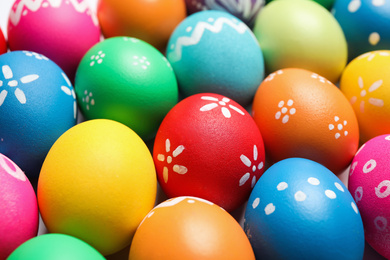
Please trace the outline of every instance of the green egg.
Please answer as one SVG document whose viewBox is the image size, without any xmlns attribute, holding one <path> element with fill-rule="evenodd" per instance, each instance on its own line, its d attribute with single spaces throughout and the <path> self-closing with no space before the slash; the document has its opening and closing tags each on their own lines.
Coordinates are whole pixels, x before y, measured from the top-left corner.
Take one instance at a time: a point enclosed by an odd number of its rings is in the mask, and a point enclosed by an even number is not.
<svg viewBox="0 0 390 260">
<path fill-rule="evenodd" d="M 85 55 L 81 61 L 77 70 L 75 81 L 75 90 L 81 112 L 87 120 L 101 118 L 114 120 L 123 123 L 132 129 L 145 141 L 153 139 L 162 120 L 170 109 L 178 102 L 178 87 L 175 75 L 170 64 L 162 53 L 151 45 L 139 39 L 127 37 L 114 37 L 106 39 L 92 47 Z"/>
<path fill-rule="evenodd" d="M 337 82 L 347 62 L 347 43 L 343 32 L 339 24 L 330 12 L 322 6 L 314 1 L 302 0 L 276 0 L 266 5 L 259 14 L 256 19 L 253 31 L 263 51 L 266 69 L 268 73 L 284 68 L 300 68 L 309 70 L 322 76 L 335 83 Z"/>
<path fill-rule="evenodd" d="M 11 253 L 7 260 L 77 260 L 103 260 L 105 259 L 98 251 L 88 244 L 77 238 L 68 235 L 51 233 L 53 234 L 46 234 L 35 237 L 22 244 Z"/>
</svg>

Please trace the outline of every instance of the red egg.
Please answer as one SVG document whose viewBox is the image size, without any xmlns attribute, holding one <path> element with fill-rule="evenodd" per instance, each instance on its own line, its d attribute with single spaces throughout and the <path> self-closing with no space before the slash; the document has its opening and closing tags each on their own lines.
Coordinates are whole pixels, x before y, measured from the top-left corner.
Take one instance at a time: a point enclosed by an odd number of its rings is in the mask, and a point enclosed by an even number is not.
<svg viewBox="0 0 390 260">
<path fill-rule="evenodd" d="M 193 196 L 209 200 L 230 211 L 236 208 L 245 202 L 256 182 L 264 171 L 264 157 L 265 159 L 263 140 L 261 134 L 253 119 L 247 111 L 234 101 L 221 95 L 206 93 L 191 96 L 178 103 L 167 115 L 161 124 L 155 139 L 153 156 L 157 171 L 160 185 L 168 197 Z"/>
<path fill-rule="evenodd" d="M 6 53 L 7 51 L 7 45 L 6 40 L 2 31 L 0 27 L 0 54 Z"/>
</svg>

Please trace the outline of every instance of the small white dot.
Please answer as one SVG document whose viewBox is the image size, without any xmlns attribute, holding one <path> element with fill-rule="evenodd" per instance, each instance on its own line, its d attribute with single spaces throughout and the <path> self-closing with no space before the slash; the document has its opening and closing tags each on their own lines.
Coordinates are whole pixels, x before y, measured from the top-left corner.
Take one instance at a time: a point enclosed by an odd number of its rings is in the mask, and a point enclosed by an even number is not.
<svg viewBox="0 0 390 260">
<path fill-rule="evenodd" d="M 90 66 L 93 66 L 95 62 L 93 60 L 90 64 Z"/>
<path fill-rule="evenodd" d="M 320 182 L 317 178 L 311 177 L 309 178 L 307 179 L 309 180 L 307 180 L 309 184 L 314 185 L 319 185 L 320 183 Z"/>
<path fill-rule="evenodd" d="M 288 184 L 285 182 L 280 182 L 277 186 L 277 190 L 280 191 L 284 190 L 288 188 Z"/>
<path fill-rule="evenodd" d="M 385 0 L 372 0 L 372 4 L 375 6 L 381 6 L 385 4 Z"/>
<path fill-rule="evenodd" d="M 287 115 L 285 115 L 282 120 L 282 123 L 287 123 L 289 119 L 289 116 Z"/>
<path fill-rule="evenodd" d="M 358 209 L 355 203 L 353 202 L 351 202 L 351 205 L 356 214 L 358 214 Z"/>
<path fill-rule="evenodd" d="M 256 198 L 253 202 L 252 205 L 253 209 L 254 209 L 258 206 L 260 202 L 260 198 Z"/>
<path fill-rule="evenodd" d="M 325 193 L 326 196 L 331 199 L 335 199 L 336 197 L 335 191 L 334 193 L 332 190 L 326 190 Z"/>
<path fill-rule="evenodd" d="M 335 135 L 335 139 L 337 139 L 341 136 L 340 133 L 336 133 Z"/>
<path fill-rule="evenodd" d="M 294 196 L 295 200 L 300 202 L 306 200 L 306 196 L 307 197 L 305 193 L 301 191 L 297 191 L 299 192 L 296 192 Z"/>
<path fill-rule="evenodd" d="M 103 60 L 101 59 L 100 59 L 96 62 L 99 64 L 101 64 Z"/>
<path fill-rule="evenodd" d="M 186 28 L 186 32 L 190 32 L 192 30 L 192 26 L 191 28 L 190 26 Z"/>
<path fill-rule="evenodd" d="M 133 59 L 138 59 L 139 57 L 135 55 L 134 57 L 133 55 Z"/>
<path fill-rule="evenodd" d="M 343 192 L 344 192 L 344 188 L 342 187 L 340 183 L 336 182 L 334 183 L 337 189 Z"/>
<path fill-rule="evenodd" d="M 293 100 L 289 99 L 287 103 L 288 106 L 292 106 L 293 104 Z"/>
<path fill-rule="evenodd" d="M 344 135 L 347 136 L 348 135 L 348 131 L 344 131 Z"/>
<path fill-rule="evenodd" d="M 345 127 L 347 125 L 347 121 L 345 119 L 343 123 Z"/>
<path fill-rule="evenodd" d="M 361 0 L 354 0 L 350 2 L 348 6 L 348 11 L 352 13 L 356 12 L 360 7 L 361 5 Z"/>
<path fill-rule="evenodd" d="M 284 105 L 284 101 L 280 101 L 278 105 L 279 108 L 282 108 Z"/>
<path fill-rule="evenodd" d="M 296 113 L 296 109 L 295 108 L 291 108 L 290 110 L 290 114 L 293 115 Z"/>
<path fill-rule="evenodd" d="M 369 43 L 374 46 L 378 44 L 380 40 L 380 35 L 376 32 L 374 32 L 370 34 L 369 37 Z"/>
<path fill-rule="evenodd" d="M 337 122 L 339 119 L 339 117 L 337 116 L 334 117 L 335 122 Z"/>
<path fill-rule="evenodd" d="M 283 107 L 281 110 L 281 111 L 284 115 L 288 110 L 287 107 Z"/>
<path fill-rule="evenodd" d="M 191 199 L 186 201 L 189 203 L 195 203 L 195 201 Z"/>
<path fill-rule="evenodd" d="M 265 208 L 264 210 L 266 215 L 268 215 L 272 214 L 275 210 L 275 206 L 271 203 L 269 203 Z"/>
<path fill-rule="evenodd" d="M 145 71 L 147 68 L 147 66 L 143 65 L 141 66 Z"/>
<path fill-rule="evenodd" d="M 279 120 L 278 119 L 281 117 L 281 113 L 279 110 L 275 115 L 275 119 Z"/>
<path fill-rule="evenodd" d="M 342 124 L 338 124 L 338 130 L 342 130 L 343 129 L 343 125 Z"/>
<path fill-rule="evenodd" d="M 90 59 L 93 60 L 95 57 L 95 55 L 92 55 Z"/>
<path fill-rule="evenodd" d="M 257 166 L 253 165 L 252 170 L 254 173 L 256 171 L 256 167 Z"/>
<path fill-rule="evenodd" d="M 334 125 L 333 124 L 329 124 L 329 130 L 333 130 L 334 129 Z"/>
<path fill-rule="evenodd" d="M 169 165 L 172 161 L 172 158 L 173 157 L 169 156 L 167 158 L 167 162 Z"/>
</svg>

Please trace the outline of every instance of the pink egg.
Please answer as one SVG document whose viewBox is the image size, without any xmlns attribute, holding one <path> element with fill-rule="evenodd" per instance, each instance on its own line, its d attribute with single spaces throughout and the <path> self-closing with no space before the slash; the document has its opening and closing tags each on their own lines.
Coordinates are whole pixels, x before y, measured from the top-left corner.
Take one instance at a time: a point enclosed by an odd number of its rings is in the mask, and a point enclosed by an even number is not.
<svg viewBox="0 0 390 260">
<path fill-rule="evenodd" d="M 367 141 L 360 149 L 355 156 L 351 164 L 349 181 L 348 183 L 349 189 L 355 200 L 362 217 L 365 231 L 366 241 L 379 253 L 388 259 L 390 258 L 390 167 L 390 135 L 381 135 Z"/>
<path fill-rule="evenodd" d="M 11 51 L 18 50 L 26 50 L 36 52 L 46 56 L 58 64 L 65 72 L 70 79 L 74 79 L 75 72 L 80 61 L 83 56 L 89 49 L 100 40 L 100 29 L 98 21 L 95 14 L 89 9 L 88 1 L 84 0 L 16 0 L 9 14 L 8 27 L 8 37 L 9 47 Z"/>
<path fill-rule="evenodd" d="M 36 195 L 30 182 L 26 176 L 16 164 L 7 157 L 0 153 L 0 239 L 0 259 L 4 259 L 16 248 L 27 240 L 36 236 L 38 231 L 38 209 Z"/>
</svg>

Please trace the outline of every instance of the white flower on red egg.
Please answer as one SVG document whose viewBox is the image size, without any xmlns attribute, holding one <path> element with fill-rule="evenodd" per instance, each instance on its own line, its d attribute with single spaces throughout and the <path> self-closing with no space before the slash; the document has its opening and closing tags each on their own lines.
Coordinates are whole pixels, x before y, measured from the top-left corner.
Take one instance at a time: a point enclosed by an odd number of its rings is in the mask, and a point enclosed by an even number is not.
<svg viewBox="0 0 390 260">
<path fill-rule="evenodd" d="M 240 179 L 239 182 L 239 186 L 242 186 L 250 179 L 251 173 L 250 174 L 251 170 L 253 174 L 255 173 L 257 169 L 260 170 L 263 168 L 264 164 L 261 160 L 257 165 L 258 153 L 257 147 L 258 146 L 254 145 L 253 150 L 253 164 L 252 162 L 248 157 L 243 154 L 240 155 L 240 159 L 244 165 L 245 165 L 251 169 L 243 175 Z M 255 174 L 252 178 L 251 185 L 252 189 L 256 183 L 256 177 Z"/>
<path fill-rule="evenodd" d="M 171 144 L 169 139 L 166 139 L 165 144 L 165 148 L 166 154 L 158 154 L 157 156 L 157 160 L 161 162 L 165 162 L 166 161 L 168 165 L 172 164 L 174 159 L 178 156 L 184 151 L 185 147 L 182 145 L 177 146 L 172 152 L 171 156 L 170 154 L 171 150 Z M 176 164 L 173 164 L 172 170 L 177 173 L 182 175 L 187 173 L 188 169 L 184 166 Z M 169 182 L 168 181 L 168 177 L 169 171 L 168 166 L 164 166 L 163 169 L 163 178 L 165 183 Z"/>
<path fill-rule="evenodd" d="M 242 110 L 235 106 L 231 104 L 227 104 L 231 101 L 230 100 L 229 98 L 223 97 L 221 101 L 217 98 L 208 96 L 202 96 L 201 99 L 204 100 L 212 101 L 214 102 L 205 105 L 200 108 L 201 113 L 202 112 L 209 111 L 214 109 L 220 107 L 222 113 L 225 118 L 231 118 L 231 114 L 230 109 L 231 109 L 242 115 L 246 115 L 245 114 Z"/>
<path fill-rule="evenodd" d="M 24 76 L 19 79 L 14 79 L 14 76 L 11 68 L 7 65 L 3 65 L 1 69 L 2 69 L 2 74 L 0 74 L 0 89 L 5 88 L 7 85 L 10 89 L 10 90 L 15 89 L 14 92 L 15 96 L 17 99 L 21 104 L 25 104 L 27 101 L 27 99 L 24 92 L 19 88 L 20 84 L 27 84 L 34 81 L 38 79 L 40 77 L 36 74 L 32 74 Z M 9 90 L 4 89 L 0 90 L 0 105 L 1 107 L 4 102 L 6 97 L 7 97 L 8 93 Z"/>
</svg>

